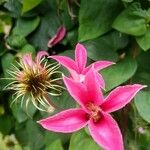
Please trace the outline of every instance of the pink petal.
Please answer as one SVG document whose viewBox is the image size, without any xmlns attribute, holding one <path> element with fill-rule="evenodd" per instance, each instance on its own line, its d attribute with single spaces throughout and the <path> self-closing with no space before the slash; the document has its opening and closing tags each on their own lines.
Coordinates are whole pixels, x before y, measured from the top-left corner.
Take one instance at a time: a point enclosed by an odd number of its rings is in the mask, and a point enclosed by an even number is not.
<svg viewBox="0 0 150 150">
<path fill-rule="evenodd" d="M 102 89 L 105 89 L 105 82 L 101 74 L 99 74 L 96 70 L 95 74 L 97 79 L 97 81 L 99 85 Z"/>
<path fill-rule="evenodd" d="M 110 66 L 111 65 L 115 64 L 115 63 L 108 61 L 97 61 L 93 63 L 87 67 L 84 71 L 84 74 L 85 72 L 86 74 L 93 65 L 95 70 L 96 69 L 98 71 Z"/>
<path fill-rule="evenodd" d="M 58 56 L 55 55 L 47 57 L 50 58 L 54 59 L 60 63 L 62 65 L 68 69 L 71 69 L 76 71 L 77 69 L 75 62 L 70 58 L 65 56 Z"/>
<path fill-rule="evenodd" d="M 121 86 L 112 91 L 106 98 L 104 102 L 100 107 L 101 107 L 103 111 L 108 112 L 113 112 L 119 109 L 120 109 L 130 102 L 134 97 L 137 93 L 139 91 L 143 88 L 146 86 L 144 86 L 139 84 L 135 84 L 133 85 Z"/>
<path fill-rule="evenodd" d="M 58 28 L 56 35 L 55 35 L 50 39 L 48 43 L 48 47 L 52 48 L 50 47 L 52 47 L 58 43 L 63 39 L 66 34 L 66 28 L 62 26 Z"/>
<path fill-rule="evenodd" d="M 85 106 L 89 101 L 87 100 L 89 100 L 87 96 L 87 90 L 84 84 L 77 82 L 66 77 L 63 78 L 63 79 L 68 91 L 69 91 L 70 94 L 80 105 L 81 106 L 84 108 L 85 108 Z"/>
<path fill-rule="evenodd" d="M 87 74 L 85 75 L 85 79 L 84 84 L 86 85 L 88 93 L 88 97 L 89 101 L 90 101 L 98 105 L 100 105 L 103 101 L 103 97 L 102 92 L 98 83 L 96 71 L 95 72 L 94 68 L 91 68 Z"/>
<path fill-rule="evenodd" d="M 94 69 L 98 70 L 98 71 L 103 69 L 111 65 L 115 64 L 115 63 L 108 61 L 98 61 L 92 64 L 94 67 Z"/>
<path fill-rule="evenodd" d="M 87 52 L 84 46 L 83 45 L 78 43 L 76 46 L 75 53 L 75 60 L 78 66 L 80 74 L 81 72 L 82 74 L 82 72 L 84 69 L 86 65 L 87 59 Z"/>
<path fill-rule="evenodd" d="M 123 147 L 123 142 L 121 133 L 119 128 L 115 120 L 108 114 L 103 114 L 103 115 L 100 121 L 95 123 L 94 123 L 92 119 L 90 120 L 89 124 L 89 128 L 91 135 L 97 144 L 98 144 L 106 150 L 121 150 L 125 149 Z"/>
<path fill-rule="evenodd" d="M 75 70 L 69 69 L 69 71 L 71 75 L 71 76 L 73 79 L 74 80 L 78 82 L 80 82 L 80 74 L 78 74 Z"/>
<path fill-rule="evenodd" d="M 73 79 L 74 80 L 81 83 L 84 82 L 85 78 L 85 75 L 77 73 L 75 70 L 69 69 L 69 73 L 70 71 L 71 76 Z"/>
<path fill-rule="evenodd" d="M 42 57 L 50 55 L 45 51 L 39 51 L 37 54 L 35 61 L 35 62 L 39 64 L 41 59 L 42 59 Z"/>
<path fill-rule="evenodd" d="M 42 125 L 42 127 L 48 130 L 56 132 L 70 133 L 78 130 L 86 126 L 87 124 L 87 114 L 81 109 L 68 109 L 70 110 L 66 110 L 59 113 L 55 115 L 41 120 L 37 122 L 41 125 Z"/>
<path fill-rule="evenodd" d="M 32 59 L 32 55 L 30 54 L 25 54 L 22 59 L 24 64 L 30 67 L 32 67 L 34 63 Z"/>
</svg>

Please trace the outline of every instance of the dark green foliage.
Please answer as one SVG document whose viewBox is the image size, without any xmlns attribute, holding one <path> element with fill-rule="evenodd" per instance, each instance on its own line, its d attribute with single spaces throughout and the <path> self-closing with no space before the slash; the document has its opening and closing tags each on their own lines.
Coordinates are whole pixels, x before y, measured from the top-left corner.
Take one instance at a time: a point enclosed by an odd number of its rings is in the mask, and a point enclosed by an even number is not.
<svg viewBox="0 0 150 150">
<path fill-rule="evenodd" d="M 101 71 L 106 83 L 106 94 L 114 88 L 120 85 L 138 83 L 149 86 L 137 95 L 134 102 L 113 115 L 117 120 L 123 133 L 124 141 L 126 150 L 150 150 L 150 61 L 150 0 L 94 0 L 90 1 L 86 0 L 6 0 L 0 0 L 0 72 L 0 77 L 4 78 L 9 77 L 7 70 L 11 68 L 11 64 L 15 62 L 22 54 L 29 53 L 35 54 L 40 50 L 44 50 L 51 54 L 65 55 L 74 58 L 74 50 L 77 42 L 81 42 L 87 48 L 88 54 L 88 63 L 99 60 L 107 60 L 115 62 L 116 64 L 108 68 Z M 82 130 L 73 134 L 66 134 L 54 133 L 43 130 L 35 121 L 53 114 L 37 111 L 31 103 L 27 110 L 24 103 L 22 108 L 20 103 L 11 105 L 13 91 L 3 90 L 4 86 L 10 82 L 8 80 L 0 79 L 0 150 L 1 148 L 2 137 L 7 135 L 14 134 L 19 143 L 19 148 L 14 148 L 14 150 L 98 150 L 102 150 L 90 137 L 87 130 Z M 60 97 L 51 97 L 52 101 L 64 109 L 75 107 L 76 105 L 74 101 L 65 90 Z M 47 46 L 48 41 L 56 34 L 57 30 L 61 26 L 65 26 L 67 33 L 62 41 L 51 48 Z M 61 71 L 65 74 L 69 74 L 62 66 Z M 143 134 L 138 130 L 142 128 Z M 59 112 L 59 109 L 53 113 Z M 4 148 L 1 150 L 8 150 Z"/>
</svg>

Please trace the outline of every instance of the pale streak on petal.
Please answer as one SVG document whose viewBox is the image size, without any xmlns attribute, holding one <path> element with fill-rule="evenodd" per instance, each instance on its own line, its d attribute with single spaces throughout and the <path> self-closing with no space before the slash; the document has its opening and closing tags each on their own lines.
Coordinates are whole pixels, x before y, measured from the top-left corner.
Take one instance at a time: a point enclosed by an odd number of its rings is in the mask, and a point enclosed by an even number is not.
<svg viewBox="0 0 150 150">
<path fill-rule="evenodd" d="M 87 52 L 85 48 L 82 44 L 78 43 L 76 46 L 75 51 L 75 61 L 78 67 L 79 71 L 79 73 L 82 73 L 86 65 L 87 59 Z"/>
<path fill-rule="evenodd" d="M 37 122 L 41 125 L 42 125 L 42 127 L 48 130 L 58 132 L 69 133 L 74 132 L 79 130 L 87 125 L 87 120 L 88 122 L 86 115 L 86 114 L 82 109 L 78 108 L 74 109 L 71 109 L 63 111 L 55 115 L 41 120 Z"/>
</svg>

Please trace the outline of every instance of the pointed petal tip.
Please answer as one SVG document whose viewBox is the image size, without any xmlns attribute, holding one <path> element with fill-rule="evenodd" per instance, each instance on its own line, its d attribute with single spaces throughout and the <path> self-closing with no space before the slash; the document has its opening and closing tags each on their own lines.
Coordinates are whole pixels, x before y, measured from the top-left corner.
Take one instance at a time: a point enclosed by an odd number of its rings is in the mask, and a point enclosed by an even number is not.
<svg viewBox="0 0 150 150">
<path fill-rule="evenodd" d="M 41 124 L 41 121 L 39 120 L 35 122 L 39 123 L 37 124 Z"/>
<path fill-rule="evenodd" d="M 135 84 L 132 85 L 134 86 L 140 90 L 144 88 L 149 87 L 147 85 Z"/>
</svg>

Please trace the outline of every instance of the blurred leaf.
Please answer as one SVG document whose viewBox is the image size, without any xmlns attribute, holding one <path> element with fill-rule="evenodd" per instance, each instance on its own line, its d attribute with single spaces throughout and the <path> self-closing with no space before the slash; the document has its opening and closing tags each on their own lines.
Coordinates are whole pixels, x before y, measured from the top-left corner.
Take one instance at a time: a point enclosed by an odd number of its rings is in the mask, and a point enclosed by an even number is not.
<svg viewBox="0 0 150 150">
<path fill-rule="evenodd" d="M 119 31 L 124 33 L 129 34 L 136 36 L 144 35 L 146 32 L 147 31 L 145 18 L 144 18 L 143 14 L 143 10 L 140 8 L 139 3 L 134 3 L 132 4 L 121 13 L 115 20 L 113 24 L 113 28 L 114 28 Z"/>
<path fill-rule="evenodd" d="M 150 64 L 150 60 L 149 62 L 150 54 L 148 50 L 147 52 L 141 51 L 141 53 L 137 56 L 138 68 L 135 75 L 134 74 L 133 80 L 135 83 L 139 83 L 141 84 L 150 86 L 150 66 L 149 68 Z"/>
<path fill-rule="evenodd" d="M 106 91 L 108 91 L 121 84 L 130 79 L 135 73 L 137 68 L 137 64 L 135 60 L 135 59 L 128 57 L 123 60 L 112 66 L 111 66 L 108 68 L 101 71 L 102 76 L 103 76 L 106 83 Z"/>
<path fill-rule="evenodd" d="M 105 33 L 111 29 L 111 25 L 116 16 L 120 10 L 120 1 L 118 0 L 114 0 L 112 1 L 108 0 L 104 0 L 98 1 L 100 0 L 94 0 L 89 2 L 86 0 L 82 0 L 81 3 L 79 15 L 79 38 L 78 36 L 79 41 L 83 42 L 84 41 L 95 38 Z"/>
<path fill-rule="evenodd" d="M 44 141 L 46 145 L 47 146 L 48 146 L 52 143 L 58 139 L 60 139 L 63 144 L 65 144 L 70 138 L 70 134 L 59 133 L 53 132 L 46 132 L 44 137 Z"/>
<path fill-rule="evenodd" d="M 18 19 L 15 27 L 14 26 L 12 33 L 13 31 L 13 35 L 20 35 L 24 37 L 25 37 L 35 30 L 39 24 L 40 22 L 40 18 L 38 17 L 36 17 L 32 19 L 28 19 L 20 18 Z"/>
<path fill-rule="evenodd" d="M 111 25 L 114 19 L 118 13 L 119 12 L 120 4 L 118 0 L 108 1 L 110 0 L 104 0 L 98 1 L 100 0 L 95 0 L 91 2 L 87 2 L 87 0 L 82 0 L 81 2 L 81 6 L 79 14 L 79 38 L 77 39 L 82 42 L 91 39 L 95 38 L 105 33 L 111 29 Z M 104 16 L 106 17 L 103 17 Z"/>
<path fill-rule="evenodd" d="M 128 37 L 127 36 L 123 34 L 119 34 L 119 33 L 115 31 L 116 32 L 110 32 L 112 33 L 103 36 L 96 39 L 87 41 L 83 43 L 87 49 L 88 53 L 88 57 L 96 61 L 99 60 L 108 60 L 116 62 L 118 60 L 118 56 L 116 52 L 114 51 L 116 51 L 123 48 L 127 45 L 128 41 Z"/>
<path fill-rule="evenodd" d="M 63 150 L 62 143 L 61 145 L 61 140 L 57 139 L 59 140 L 56 140 L 53 142 L 48 146 L 47 146 L 45 150 Z"/>
<path fill-rule="evenodd" d="M 12 108 L 11 106 L 12 112 L 13 114 L 16 119 L 19 123 L 21 123 L 25 121 L 30 118 L 33 118 L 34 113 L 35 115 L 36 109 L 33 105 L 32 103 L 29 103 L 28 107 L 26 109 L 25 103 L 24 101 L 23 106 L 22 108 L 20 103 L 12 104 Z M 18 101 L 21 100 L 20 98 Z"/>
<path fill-rule="evenodd" d="M 16 48 L 20 48 L 24 46 L 26 43 L 27 45 L 27 40 L 21 35 L 12 35 L 8 37 L 7 41 L 10 46 Z"/>
<path fill-rule="evenodd" d="M 34 8 L 42 2 L 42 0 L 23 0 L 23 4 L 22 13 L 25 13 Z"/>
<path fill-rule="evenodd" d="M 19 123 L 21 123 L 27 120 L 28 118 L 26 114 L 24 112 L 20 106 L 20 104 L 13 104 L 11 107 L 13 115 Z"/>
<path fill-rule="evenodd" d="M 149 28 L 146 33 L 147 34 L 137 37 L 136 36 L 136 40 L 140 46 L 144 51 L 148 51 L 146 50 L 150 49 L 150 28 Z"/>
<path fill-rule="evenodd" d="M 73 134 L 70 141 L 69 150 L 93 150 L 91 149 L 96 150 L 102 150 L 102 148 L 100 148 L 100 146 L 95 143 L 93 139 L 84 132 L 84 130 L 80 130 L 79 132 Z"/>
<path fill-rule="evenodd" d="M 5 110 L 3 106 L 1 104 L 0 107 L 0 116 L 4 114 L 5 112 Z"/>
<path fill-rule="evenodd" d="M 141 117 L 146 121 L 150 123 L 150 114 L 149 116 L 150 112 L 150 92 L 148 91 L 143 91 L 139 92 L 135 98 L 135 101 L 134 101 L 138 111 Z"/>
<path fill-rule="evenodd" d="M 60 107 L 64 109 L 71 108 L 75 107 L 75 102 L 68 92 L 64 91 L 63 90 L 62 95 L 58 96 L 54 96 L 52 97 L 51 95 L 51 98 L 55 104 L 56 104 Z"/>
<path fill-rule="evenodd" d="M 12 64 L 14 61 L 14 56 L 12 54 L 8 53 L 4 55 L 3 56 L 1 60 L 2 62 L 2 66 L 5 77 L 9 76 L 7 72 L 7 70 L 11 69 L 12 68 Z M 9 60 L 9 61 L 8 62 L 8 60 Z"/>
<path fill-rule="evenodd" d="M 13 17 L 17 17 L 16 18 L 20 16 L 22 5 L 20 1 L 21 0 L 6 0 L 6 4 L 5 2 L 4 7 L 8 9 L 10 11 L 10 15 Z"/>
<path fill-rule="evenodd" d="M 42 49 L 46 50 L 48 49 L 47 44 L 50 38 L 54 35 L 55 35 L 56 32 L 60 25 L 60 21 L 58 16 L 57 16 L 55 12 L 51 11 L 47 13 L 42 17 L 41 18 L 41 23 L 39 27 L 33 35 L 32 33 L 32 36 L 30 40 L 33 45 L 38 49 Z"/>
<path fill-rule="evenodd" d="M 127 3 L 134 1 L 132 0 L 121 0 L 124 2 L 129 2 Z"/>
<path fill-rule="evenodd" d="M 29 53 L 33 54 L 33 57 L 35 55 L 36 51 L 34 47 L 30 44 L 25 44 L 27 45 L 23 46 L 20 52 L 20 53 L 24 54 Z"/>
<path fill-rule="evenodd" d="M 6 116 L 2 115 L 4 116 L 0 116 L 0 130 L 2 133 L 6 135 L 7 133 L 8 135 L 10 131 L 14 126 L 15 125 L 11 123 L 14 123 L 12 121 L 12 117 L 8 115 Z"/>
<path fill-rule="evenodd" d="M 44 138 L 41 131 L 39 130 L 38 125 L 35 121 L 30 120 L 26 123 L 26 127 L 27 131 L 26 134 L 28 135 L 29 141 L 28 140 L 30 148 L 33 150 L 33 149 L 36 150 L 40 150 L 44 145 Z"/>
</svg>

